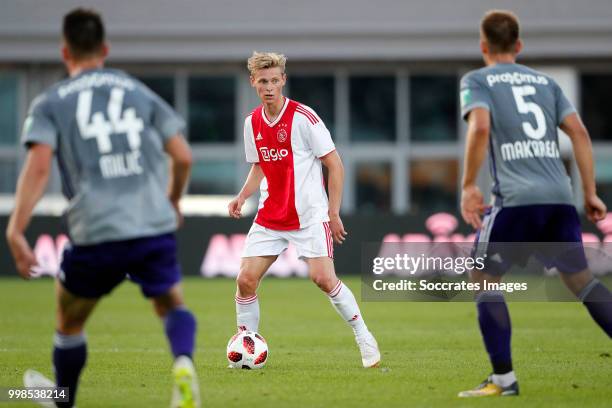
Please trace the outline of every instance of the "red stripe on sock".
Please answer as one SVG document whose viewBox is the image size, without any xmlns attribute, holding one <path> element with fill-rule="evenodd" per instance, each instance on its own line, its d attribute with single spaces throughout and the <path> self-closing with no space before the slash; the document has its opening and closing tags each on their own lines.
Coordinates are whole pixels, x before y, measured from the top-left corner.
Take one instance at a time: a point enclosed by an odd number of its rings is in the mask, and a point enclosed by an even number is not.
<svg viewBox="0 0 612 408">
<path fill-rule="evenodd" d="M 332 291 L 331 291 L 327 294 L 331 297 L 333 297 L 337 296 L 340 291 L 342 287 L 342 281 L 339 280 L 339 281 Z"/>
<path fill-rule="evenodd" d="M 256 299 L 253 300 L 248 302 L 244 302 L 236 301 L 236 304 L 243 305 L 247 305 L 255 303 L 258 300 Z"/>
<path fill-rule="evenodd" d="M 235 296 L 235 299 L 238 300 L 245 301 L 253 299 L 257 297 L 257 295 L 252 295 L 254 296 L 246 297 Z"/>
<path fill-rule="evenodd" d="M 236 296 L 235 298 L 235 302 L 242 305 L 251 304 L 257 301 L 257 295 L 255 295 L 247 298 L 243 298 Z"/>
</svg>

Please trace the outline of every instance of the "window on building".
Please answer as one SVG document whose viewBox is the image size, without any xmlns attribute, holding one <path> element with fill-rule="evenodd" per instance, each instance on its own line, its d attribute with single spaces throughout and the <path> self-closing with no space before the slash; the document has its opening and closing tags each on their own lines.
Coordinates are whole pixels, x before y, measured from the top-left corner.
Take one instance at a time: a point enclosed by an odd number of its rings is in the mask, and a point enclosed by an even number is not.
<svg viewBox="0 0 612 408">
<path fill-rule="evenodd" d="M 600 159 L 595 160 L 597 192 L 600 198 L 609 206 L 612 201 L 612 158 Z"/>
<path fill-rule="evenodd" d="M 394 141 L 396 137 L 396 82 L 393 76 L 356 76 L 350 78 L 349 84 L 350 100 L 350 137 L 352 141 Z"/>
<path fill-rule="evenodd" d="M 235 162 L 231 160 L 212 160 L 204 159 L 195 162 L 192 168 L 189 189 L 189 194 L 224 194 L 228 195 L 236 193 L 235 181 L 237 168 Z"/>
<path fill-rule="evenodd" d="M 174 78 L 170 76 L 144 76 L 138 78 L 154 92 L 167 102 L 170 106 L 175 106 L 175 85 Z"/>
<path fill-rule="evenodd" d="M 321 118 L 334 138 L 334 108 L 335 104 L 334 91 L 334 78 L 331 76 L 290 76 L 288 82 L 290 98 L 311 107 Z"/>
<path fill-rule="evenodd" d="M 372 213 L 389 212 L 391 207 L 391 167 L 390 163 L 361 163 L 356 166 L 356 180 L 357 184 L 356 188 L 357 210 L 361 213 Z"/>
<path fill-rule="evenodd" d="M 410 193 L 410 208 L 412 213 L 418 213 L 425 214 L 442 211 L 446 211 L 453 212 L 457 211 L 458 197 L 459 163 L 457 159 L 417 159 L 410 162 L 410 184 L 411 188 Z"/>
<path fill-rule="evenodd" d="M 18 117 L 17 109 L 19 104 L 18 101 L 18 82 L 16 76 L 0 74 L 0 147 L 5 146 L 14 146 L 18 143 L 19 137 L 19 127 L 17 123 Z"/>
<path fill-rule="evenodd" d="M 16 189 L 16 183 L 18 175 L 18 168 L 17 164 L 16 159 L 0 159 L 0 174 L 2 174 L 2 177 L 0 177 L 0 193 L 15 193 Z"/>
<path fill-rule="evenodd" d="M 191 77 L 188 81 L 189 119 L 188 117 L 189 128 L 188 132 L 190 141 L 197 143 L 231 143 L 235 142 L 236 100 L 236 80 L 232 75 L 219 77 Z"/>
<path fill-rule="evenodd" d="M 610 102 L 610 95 L 612 95 L 612 74 L 584 74 L 580 76 L 581 88 L 581 115 L 585 124 L 589 131 L 592 139 L 597 140 L 612 140 L 612 110 L 612 105 Z"/>
<path fill-rule="evenodd" d="M 424 142 L 453 141 L 457 140 L 458 90 L 457 77 L 453 75 L 416 75 L 410 77 L 410 138 L 414 141 Z"/>
</svg>

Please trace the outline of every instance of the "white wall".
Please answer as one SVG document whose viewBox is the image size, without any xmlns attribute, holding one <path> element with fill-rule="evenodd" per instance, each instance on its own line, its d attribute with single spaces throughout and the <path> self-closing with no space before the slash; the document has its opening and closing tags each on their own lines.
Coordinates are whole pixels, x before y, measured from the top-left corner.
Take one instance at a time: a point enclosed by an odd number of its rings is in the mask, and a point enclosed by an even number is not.
<svg viewBox="0 0 612 408">
<path fill-rule="evenodd" d="M 316 60 L 472 59 L 477 57 L 478 22 L 487 9 L 501 7 L 514 9 L 521 19 L 527 44 L 525 55 L 529 57 L 612 57 L 612 0 L 539 0 L 535 1 L 437 0 L 433 1 L 369 0 L 317 0 L 301 1 L 259 0 L 192 1 L 186 0 L 105 0 L 91 1 L 55 0 L 3 0 L 0 15 L 0 62 L 23 61 L 57 61 L 58 38 L 63 14 L 75 6 L 84 4 L 95 7 L 104 14 L 113 48 L 112 58 L 118 61 L 239 61 L 256 49 L 263 48 L 281 50 L 295 59 Z"/>
</svg>

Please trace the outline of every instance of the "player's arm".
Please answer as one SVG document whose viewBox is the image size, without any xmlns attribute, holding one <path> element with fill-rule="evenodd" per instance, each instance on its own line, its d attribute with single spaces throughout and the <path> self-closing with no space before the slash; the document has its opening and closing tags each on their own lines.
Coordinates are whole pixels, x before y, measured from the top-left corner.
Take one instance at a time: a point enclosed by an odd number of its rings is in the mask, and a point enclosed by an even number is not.
<svg viewBox="0 0 612 408">
<path fill-rule="evenodd" d="M 246 162 L 251 163 L 251 168 L 244 184 L 238 195 L 228 204 L 228 212 L 230 217 L 238 219 L 242 216 L 241 210 L 244 203 L 259 187 L 264 177 L 264 173 L 259 163 L 259 157 L 254 138 L 255 140 L 252 124 L 252 116 L 250 115 L 245 119 L 244 126 L 244 132 L 243 132 Z"/>
<path fill-rule="evenodd" d="M 584 202 L 585 210 L 589 219 L 593 222 L 599 221 L 604 218 L 607 212 L 606 206 L 601 199 L 597 196 L 594 172 L 594 166 L 591 140 L 588 132 L 582 121 L 577 113 L 571 113 L 565 117 L 559 127 L 570 137 L 573 147 L 574 154 L 581 177 L 584 196 Z"/>
<path fill-rule="evenodd" d="M 182 214 L 180 210 L 179 202 L 185 190 L 189 177 L 193 160 L 191 150 L 184 137 L 180 134 L 176 134 L 167 140 L 164 147 L 166 152 L 171 157 L 171 162 L 170 166 L 171 172 L 169 180 L 168 192 L 168 196 L 177 214 L 179 226 L 181 226 L 183 221 Z"/>
<path fill-rule="evenodd" d="M 340 157 L 336 150 L 335 150 L 320 158 L 321 162 L 328 170 L 328 182 L 329 208 L 330 228 L 334 241 L 339 244 L 342 244 L 346 238 L 347 233 L 344 228 L 340 216 L 340 209 L 343 191 L 344 175 L 344 168 Z"/>
<path fill-rule="evenodd" d="M 237 219 L 242 216 L 241 209 L 244 203 L 259 187 L 264 177 L 263 171 L 258 163 L 252 163 L 252 165 L 246 180 L 240 192 L 228 205 L 228 211 L 230 216 Z"/>
<path fill-rule="evenodd" d="M 481 227 L 481 215 L 486 207 L 484 201 L 482 193 L 476 184 L 478 174 L 486 155 L 490 134 L 490 114 L 488 110 L 481 107 L 477 107 L 470 112 L 468 118 L 468 125 L 464 161 L 464 171 L 462 185 L 461 210 L 462 216 L 465 221 L 477 229 Z"/>
<path fill-rule="evenodd" d="M 6 232 L 7 241 L 20 275 L 25 279 L 31 279 L 31 268 L 37 264 L 35 256 L 24 235 L 26 229 L 31 219 L 33 209 L 44 193 L 48 182 L 53 156 L 53 147 L 42 143 L 32 144 L 29 149 L 24 166 L 19 177 L 15 199 L 15 207 L 9 220 Z"/>
</svg>

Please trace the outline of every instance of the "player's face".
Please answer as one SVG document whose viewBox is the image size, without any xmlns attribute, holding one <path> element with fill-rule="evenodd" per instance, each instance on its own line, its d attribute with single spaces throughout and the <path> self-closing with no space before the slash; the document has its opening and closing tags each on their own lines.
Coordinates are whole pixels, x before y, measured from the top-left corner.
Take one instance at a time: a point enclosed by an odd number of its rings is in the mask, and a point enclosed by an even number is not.
<svg viewBox="0 0 612 408">
<path fill-rule="evenodd" d="M 282 95 L 282 90 L 286 82 L 286 74 L 282 72 L 281 68 L 277 67 L 269 68 L 258 70 L 255 74 L 250 77 L 252 86 L 256 89 L 258 95 L 264 104 L 272 104 L 280 100 Z"/>
</svg>

